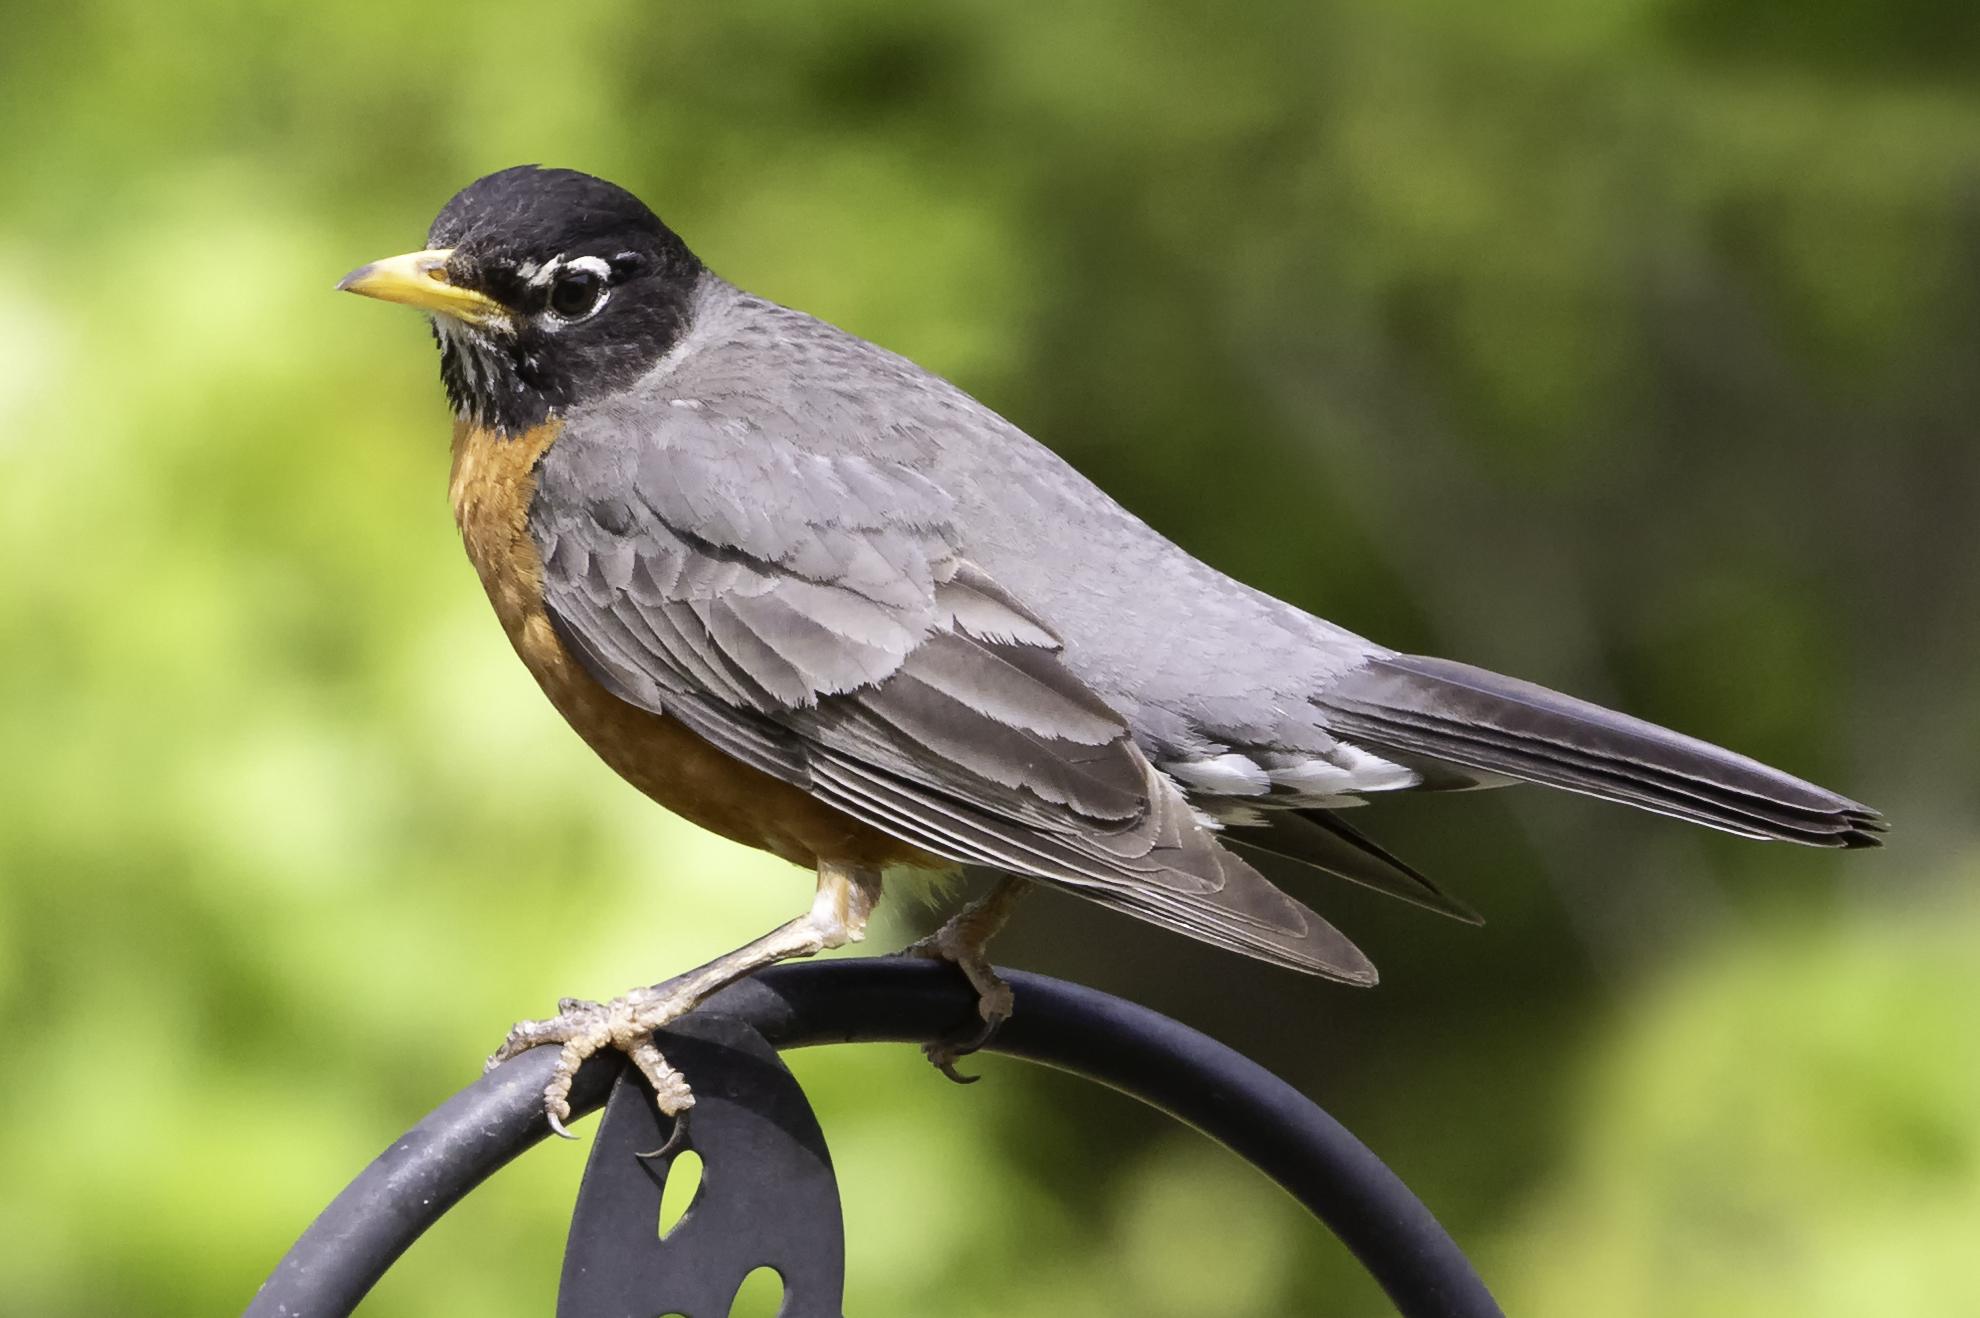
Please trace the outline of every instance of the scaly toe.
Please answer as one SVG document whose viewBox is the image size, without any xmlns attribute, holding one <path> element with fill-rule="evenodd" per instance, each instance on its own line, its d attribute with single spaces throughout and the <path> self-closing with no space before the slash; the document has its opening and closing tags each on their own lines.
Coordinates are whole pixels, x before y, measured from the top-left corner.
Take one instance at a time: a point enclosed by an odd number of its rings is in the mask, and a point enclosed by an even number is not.
<svg viewBox="0 0 1980 1318">
<path fill-rule="evenodd" d="M 962 1037 L 923 1045 L 924 1056 L 945 1076 L 958 1084 L 975 1083 L 981 1076 L 964 1074 L 955 1068 L 957 1060 L 983 1048 L 1013 1012 L 1015 1002 L 1012 990 L 995 972 L 980 949 L 947 925 L 934 933 L 904 948 L 901 955 L 946 961 L 960 970 L 978 995 L 977 1012 L 982 1021 L 982 1027 Z"/>
<path fill-rule="evenodd" d="M 584 1037 L 597 1034 L 606 1021 L 608 1013 L 606 1006 L 590 1000 L 566 998 L 559 1001 L 560 1014 L 554 1018 L 520 1021 L 513 1027 L 484 1067 L 488 1071 L 526 1051 L 549 1044 L 565 1045 Z"/>
<path fill-rule="evenodd" d="M 695 1101 L 691 1088 L 682 1074 L 668 1063 L 649 1033 L 627 1050 L 629 1058 L 647 1080 L 654 1093 L 658 1108 L 664 1115 L 677 1117 L 693 1106 Z"/>
<path fill-rule="evenodd" d="M 664 1059 L 652 1037 L 653 1030 L 677 1018 L 692 1001 L 661 990 L 641 989 L 604 1003 L 574 998 L 561 999 L 557 1018 L 518 1022 L 486 1064 L 489 1071 L 522 1053 L 541 1046 L 558 1045 L 560 1054 L 544 1093 L 544 1112 L 551 1129 L 558 1135 L 573 1139 L 565 1124 L 572 1118 L 569 1096 L 577 1074 L 586 1061 L 609 1048 L 625 1052 L 651 1086 L 661 1113 L 677 1117 L 692 1107 L 695 1098 L 687 1081 Z"/>
<path fill-rule="evenodd" d="M 940 940 L 935 933 L 915 941 L 902 948 L 898 955 L 909 958 L 949 960 L 939 945 Z"/>
<path fill-rule="evenodd" d="M 988 972 L 986 967 L 987 984 L 972 977 L 972 982 L 979 990 L 978 1012 L 985 1023 L 985 1027 L 974 1047 L 982 1047 L 1011 1016 L 1015 1006 L 1014 993 L 1006 982 L 992 972 Z"/>
</svg>

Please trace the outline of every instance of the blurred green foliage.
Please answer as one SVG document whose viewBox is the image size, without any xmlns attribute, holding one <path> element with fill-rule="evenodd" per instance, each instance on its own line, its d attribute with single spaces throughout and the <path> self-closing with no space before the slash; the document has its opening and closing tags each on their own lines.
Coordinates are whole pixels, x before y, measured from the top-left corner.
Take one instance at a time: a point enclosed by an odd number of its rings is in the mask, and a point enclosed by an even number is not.
<svg viewBox="0 0 1980 1318">
<path fill-rule="evenodd" d="M 740 943 L 805 901 L 804 876 L 679 826 L 614 780 L 555 719 L 494 627 L 444 512 L 445 413 L 417 319 L 328 292 L 345 268 L 414 246 L 444 198 L 478 173 L 528 159 L 588 168 L 634 187 L 732 280 L 831 318 L 959 379 L 1212 562 L 1391 644 L 1463 657 L 1613 702 L 1802 771 L 1890 810 L 1899 830 L 1883 855 L 1841 857 L 1739 843 L 1537 792 L 1393 803 L 1358 820 L 1461 891 L 1493 921 L 1481 932 L 1305 882 L 1385 969 L 1372 995 L 1293 979 L 1055 898 L 1020 919 L 1003 957 L 1139 997 L 1266 1059 L 1358 1129 L 1442 1214 L 1516 1313 L 1694 1315 L 1971 1311 L 1980 1216 L 1975 875 L 1980 371 L 1980 45 L 1970 4 L 1697 0 L 1342 0 L 1330 5 L 749 4 L 95 3 L 10 9 L 0 91 L 0 973 L 11 1060 L 0 1096 L 0 1277 L 13 1311 L 46 1316 L 234 1311 L 310 1215 L 389 1138 L 468 1077 L 508 1023 L 568 993 L 611 994 Z M 846 1182 L 855 1314 L 1232 1316 L 1383 1311 L 1342 1251 L 1236 1160 L 1112 1096 L 991 1060 L 973 1090 L 942 1085 L 908 1049 L 800 1055 Z M 520 1161 L 422 1242 L 365 1312 L 544 1314 L 581 1156 L 557 1147 Z M 933 917 L 907 901 L 869 946 L 896 944 Z"/>
</svg>

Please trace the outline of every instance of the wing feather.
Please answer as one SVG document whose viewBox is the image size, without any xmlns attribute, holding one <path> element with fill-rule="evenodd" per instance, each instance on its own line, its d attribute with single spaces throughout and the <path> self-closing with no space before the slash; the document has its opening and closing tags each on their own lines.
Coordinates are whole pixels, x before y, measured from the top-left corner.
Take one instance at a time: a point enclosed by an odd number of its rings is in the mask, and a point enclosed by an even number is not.
<svg viewBox="0 0 1980 1318">
<path fill-rule="evenodd" d="M 619 700 L 672 716 L 735 759 L 806 789 L 849 815 L 952 861 L 996 865 L 1062 886 L 1153 923 L 1270 961 L 1356 983 L 1373 982 L 1374 969 L 1346 938 L 1225 849 L 1195 818 L 1179 790 L 1149 764 L 1124 721 L 1067 668 L 1052 630 L 956 550 L 947 496 L 914 471 L 853 457 L 826 458 L 727 418 L 677 408 L 656 434 L 574 419 L 541 463 L 528 525 L 544 561 L 544 594 L 555 625 L 576 658 Z"/>
</svg>

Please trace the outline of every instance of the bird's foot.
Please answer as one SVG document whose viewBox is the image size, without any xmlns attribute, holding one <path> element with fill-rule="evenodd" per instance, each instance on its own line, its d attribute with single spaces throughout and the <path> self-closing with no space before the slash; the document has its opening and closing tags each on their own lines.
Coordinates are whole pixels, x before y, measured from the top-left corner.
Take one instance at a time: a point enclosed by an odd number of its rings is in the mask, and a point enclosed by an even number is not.
<svg viewBox="0 0 1980 1318">
<path fill-rule="evenodd" d="M 664 1059 L 652 1032 L 677 1020 L 712 995 L 767 966 L 793 957 L 806 956 L 860 939 L 882 889 L 877 870 L 821 860 L 818 869 L 818 884 L 811 911 L 730 953 L 658 985 L 635 990 L 604 1004 L 575 998 L 562 1000 L 557 1018 L 519 1022 L 489 1061 L 490 1069 L 530 1049 L 551 1043 L 561 1048 L 551 1081 L 544 1091 L 545 1112 L 552 1130 L 568 1138 L 569 1095 L 578 1070 L 587 1059 L 610 1047 L 625 1052 L 652 1087 L 661 1113 L 675 1118 L 675 1137 L 681 1134 L 681 1117 L 695 1101 L 686 1079 Z"/>
<path fill-rule="evenodd" d="M 571 1115 L 569 1096 L 576 1074 L 585 1061 L 610 1047 L 623 1051 L 651 1085 L 661 1113 L 677 1117 L 691 1107 L 695 1099 L 686 1079 L 666 1061 L 653 1039 L 653 1031 L 674 1021 L 695 1005 L 698 996 L 662 985 L 635 990 L 605 1003 L 573 998 L 560 999 L 558 1017 L 518 1022 L 486 1064 L 489 1070 L 528 1050 L 545 1045 L 557 1045 L 561 1049 L 551 1081 L 544 1090 L 544 1111 L 554 1133 L 574 1139 L 565 1126 Z"/>
<path fill-rule="evenodd" d="M 1010 986 L 995 972 L 984 951 L 981 938 L 964 921 L 957 920 L 903 949 L 903 955 L 946 961 L 960 969 L 978 994 L 977 1010 L 982 1022 L 981 1027 L 963 1032 L 957 1037 L 923 1045 L 924 1056 L 942 1073 L 956 1083 L 971 1084 L 982 1077 L 958 1072 L 956 1061 L 984 1047 L 1013 1012 L 1015 1000 Z"/>
</svg>

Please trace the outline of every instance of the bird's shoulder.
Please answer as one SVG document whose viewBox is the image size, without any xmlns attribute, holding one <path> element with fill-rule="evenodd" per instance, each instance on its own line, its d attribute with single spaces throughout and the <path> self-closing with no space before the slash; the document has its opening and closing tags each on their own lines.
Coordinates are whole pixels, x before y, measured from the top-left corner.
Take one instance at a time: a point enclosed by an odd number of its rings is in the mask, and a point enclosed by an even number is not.
<svg viewBox="0 0 1980 1318">
<path fill-rule="evenodd" d="M 544 585 L 568 623 L 594 613 L 599 628 L 634 617 L 643 628 L 664 614 L 672 630 L 744 656 L 742 681 L 725 681 L 724 665 L 688 662 L 700 683 L 743 705 L 792 708 L 885 679 L 933 634 L 957 630 L 1055 651 L 1060 641 L 1038 618 L 963 555 L 956 500 L 906 455 L 820 437 L 857 427 L 858 390 L 845 387 L 807 398 L 792 389 L 806 378 L 762 344 L 822 339 L 833 345 L 859 342 L 816 321 L 815 333 L 778 326 L 796 314 L 753 299 L 703 316 L 679 353 L 630 390 L 567 415 L 558 441 L 538 462 L 528 529 L 544 565 Z"/>
<path fill-rule="evenodd" d="M 1135 724 L 1152 749 L 1247 731 L 1276 740 L 1284 728 L 1253 728 L 1260 710 L 1290 709 L 1304 727 L 1306 693 L 1329 673 L 1354 663 L 1373 646 L 1203 565 L 1123 507 L 1047 448 L 951 383 L 900 356 L 808 315 L 720 284 L 702 298 L 681 345 L 635 386 L 569 417 L 564 436 L 542 466 L 534 525 L 553 572 L 624 571 L 628 530 L 642 557 L 693 564 L 690 582 L 756 590 L 761 582 L 722 556 L 861 596 L 856 611 L 878 603 L 917 640 L 947 615 L 935 597 L 945 575 L 963 561 L 1063 650 L 1074 673 Z M 599 517 L 618 531 L 601 539 Z"/>
</svg>

